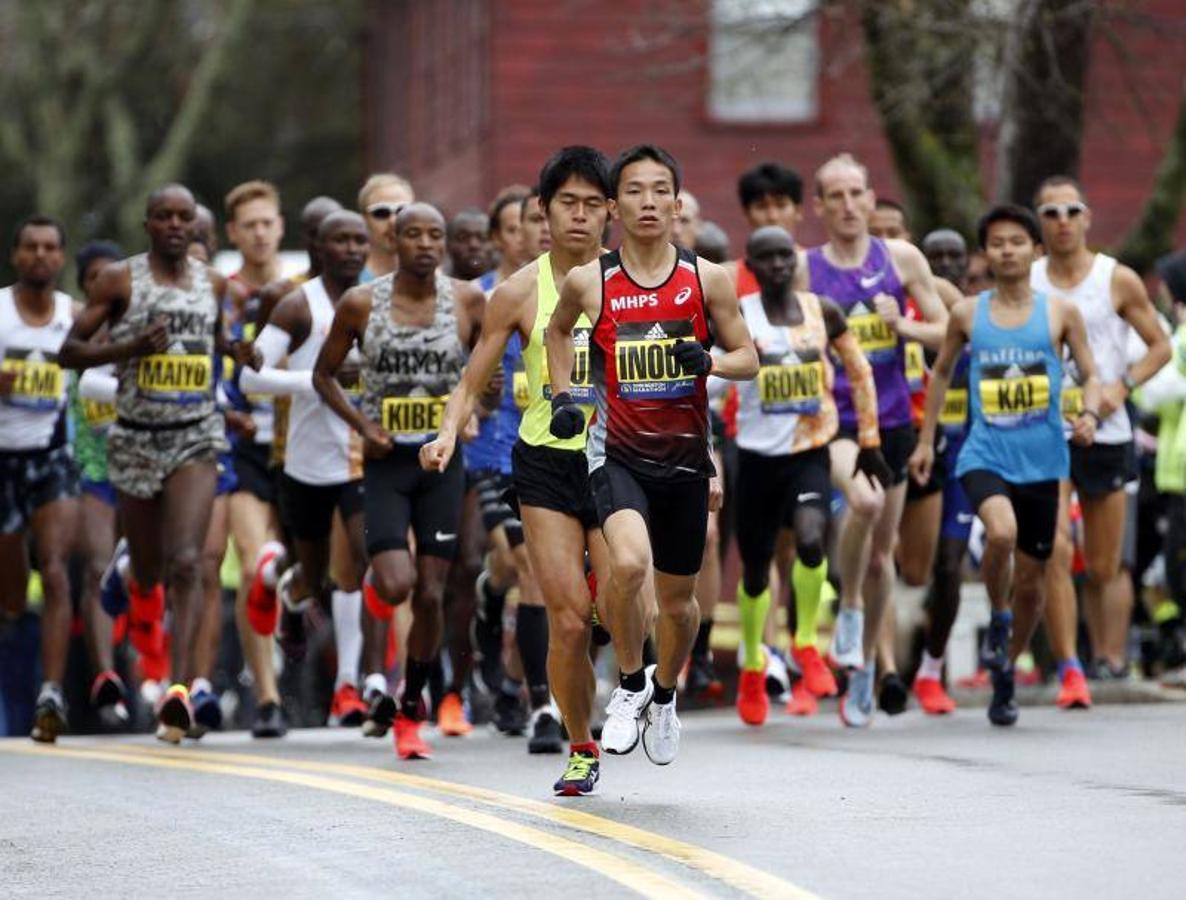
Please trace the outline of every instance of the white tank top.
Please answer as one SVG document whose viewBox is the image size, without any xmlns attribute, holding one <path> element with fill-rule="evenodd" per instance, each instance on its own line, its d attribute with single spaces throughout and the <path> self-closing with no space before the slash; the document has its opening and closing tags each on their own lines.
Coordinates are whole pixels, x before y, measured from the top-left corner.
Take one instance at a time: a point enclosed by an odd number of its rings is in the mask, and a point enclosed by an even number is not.
<svg viewBox="0 0 1186 900">
<path fill-rule="evenodd" d="M 286 474 L 300 482 L 313 485 L 327 485 L 344 483 L 362 478 L 361 441 L 352 428 L 315 394 L 293 394 L 290 407 L 284 468 Z M 302 284 L 302 289 L 310 312 L 311 324 L 309 335 L 301 346 L 288 355 L 288 369 L 295 371 L 311 371 L 328 334 L 334 315 L 334 307 L 320 277 Z"/>
<path fill-rule="evenodd" d="M 14 291 L 11 286 L 0 289 L 0 366 L 5 371 L 15 372 L 17 377 L 11 394 L 0 399 L 0 451 L 23 451 L 45 449 L 50 445 L 67 397 L 67 378 L 58 363 L 58 352 L 73 322 L 72 299 L 67 293 L 55 292 L 53 316 L 46 325 L 34 326 L 26 323 L 17 308 Z"/>
<path fill-rule="evenodd" d="M 1128 366 L 1127 349 L 1131 327 L 1116 311 L 1113 303 L 1111 286 L 1117 260 L 1098 252 L 1086 277 L 1075 286 L 1066 288 L 1052 284 L 1048 274 L 1048 258 L 1041 258 L 1033 266 L 1031 272 L 1032 289 L 1067 298 L 1076 305 L 1084 318 L 1089 346 L 1095 361 L 1098 377 L 1103 385 L 1121 380 Z M 1101 423 L 1096 432 L 1095 441 L 1102 444 L 1122 444 L 1133 440 L 1131 424 L 1126 408 L 1121 407 Z M 1069 358 L 1065 367 L 1063 411 L 1070 413 L 1076 412 L 1078 374 Z M 1068 422 L 1065 431 L 1069 437 L 1070 427 Z"/>
</svg>

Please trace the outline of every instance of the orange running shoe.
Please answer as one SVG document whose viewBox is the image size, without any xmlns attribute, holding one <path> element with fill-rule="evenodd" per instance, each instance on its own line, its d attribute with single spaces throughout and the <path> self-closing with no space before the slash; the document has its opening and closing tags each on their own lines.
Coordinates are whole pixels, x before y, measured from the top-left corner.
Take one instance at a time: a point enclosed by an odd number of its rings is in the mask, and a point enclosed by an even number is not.
<svg viewBox="0 0 1186 900">
<path fill-rule="evenodd" d="M 1061 687 L 1056 702 L 1057 706 L 1063 709 L 1089 709 L 1093 703 L 1087 681 L 1082 671 L 1078 669 L 1068 668 L 1061 679 Z"/>
<path fill-rule="evenodd" d="M 330 726 L 356 727 L 361 725 L 368 710 L 368 705 L 363 701 L 354 685 L 350 684 L 344 684 L 336 690 L 332 701 L 329 719 Z"/>
<path fill-rule="evenodd" d="M 406 760 L 417 759 L 431 759 L 432 747 L 424 741 L 420 734 L 421 721 L 409 718 L 401 713 L 396 716 L 394 723 L 394 742 L 396 751 L 399 757 Z"/>
<path fill-rule="evenodd" d="M 275 565 L 269 568 L 270 577 L 265 577 L 265 568 L 285 554 L 284 545 L 276 541 L 267 541 L 260 550 L 257 556 L 252 579 L 246 601 L 246 616 L 252 629 L 261 636 L 271 636 L 275 631 L 278 618 Z"/>
<path fill-rule="evenodd" d="M 395 607 L 382 600 L 370 580 L 370 574 L 369 570 L 364 577 L 362 586 L 364 605 L 373 618 L 379 621 L 390 621 L 393 617 Z"/>
<path fill-rule="evenodd" d="M 916 677 L 913 684 L 913 692 L 924 712 L 929 715 L 944 715 L 954 712 L 957 706 L 955 702 L 947 693 L 940 679 Z"/>
<path fill-rule="evenodd" d="M 807 689 L 816 697 L 829 697 L 838 695 L 839 691 L 834 675 L 824 662 L 815 646 L 811 644 L 800 648 L 792 644 L 792 656 L 802 675 L 802 680 L 805 684 Z"/>
<path fill-rule="evenodd" d="M 438 728 L 443 735 L 451 737 L 462 736 L 469 734 L 473 727 L 465 718 L 463 705 L 459 693 L 451 692 L 446 694 L 437 710 L 437 722 Z"/>
<path fill-rule="evenodd" d="M 791 698 L 788 702 L 785 709 L 787 714 L 804 717 L 816 715 L 818 711 L 818 701 L 816 696 L 807 685 L 805 679 L 801 678 L 793 682 L 791 690 Z"/>
<path fill-rule="evenodd" d="M 740 674 L 736 704 L 739 715 L 743 722 L 752 726 L 761 726 L 767 718 L 769 705 L 765 684 L 765 670 L 752 671 L 743 669 Z"/>
</svg>

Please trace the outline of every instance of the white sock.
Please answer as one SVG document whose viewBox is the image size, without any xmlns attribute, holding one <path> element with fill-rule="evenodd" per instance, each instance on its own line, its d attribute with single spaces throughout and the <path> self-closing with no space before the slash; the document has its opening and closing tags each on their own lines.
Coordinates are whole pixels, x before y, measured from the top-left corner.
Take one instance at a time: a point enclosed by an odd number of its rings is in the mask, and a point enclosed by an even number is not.
<svg viewBox="0 0 1186 900">
<path fill-rule="evenodd" d="M 937 680 L 941 679 L 942 673 L 942 668 L 944 660 L 943 656 L 936 658 L 932 656 L 924 650 L 920 666 L 917 675 L 918 678 Z"/>
<path fill-rule="evenodd" d="M 190 695 L 205 691 L 212 694 L 212 686 L 209 680 L 203 677 L 198 677 L 193 679 L 190 686 Z"/>
<path fill-rule="evenodd" d="M 364 683 L 363 697 L 366 697 L 374 692 L 384 693 L 388 693 L 388 682 L 386 676 L 381 673 L 371 673 L 366 676 Z"/>
<path fill-rule="evenodd" d="M 277 594 L 285 609 L 294 613 L 302 613 L 312 605 L 313 601 L 312 597 L 297 599 L 292 596 L 292 583 L 295 579 L 299 571 L 299 563 L 289 568 L 280 576 L 277 586 Z"/>
<path fill-rule="evenodd" d="M 361 624 L 362 596 L 360 591 L 348 592 L 334 589 L 332 593 L 332 613 L 338 662 L 338 667 L 335 690 L 345 684 L 357 685 L 359 664 L 363 646 L 363 638 Z"/>
</svg>

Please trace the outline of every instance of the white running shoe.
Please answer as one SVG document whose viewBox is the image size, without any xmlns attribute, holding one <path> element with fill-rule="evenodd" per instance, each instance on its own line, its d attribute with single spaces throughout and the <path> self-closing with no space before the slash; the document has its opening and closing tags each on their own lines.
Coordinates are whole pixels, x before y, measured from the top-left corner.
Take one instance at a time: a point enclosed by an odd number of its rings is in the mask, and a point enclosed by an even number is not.
<svg viewBox="0 0 1186 900">
<path fill-rule="evenodd" d="M 850 670 L 846 694 L 840 699 L 839 714 L 845 725 L 856 728 L 866 727 L 871 724 L 874 713 L 874 700 L 875 664 L 871 662 L 867 666 Z"/>
<path fill-rule="evenodd" d="M 864 665 L 863 642 L 863 630 L 864 620 L 863 609 L 841 609 L 836 619 L 833 639 L 829 655 L 837 667 L 847 668 L 860 668 Z"/>
<path fill-rule="evenodd" d="M 601 745 L 603 750 L 608 753 L 622 755 L 630 753 L 638 743 L 640 735 L 639 723 L 652 699 L 653 693 L 652 675 L 655 667 L 650 665 L 645 671 L 646 684 L 643 690 L 638 692 L 629 691 L 620 686 L 614 689 L 606 709 L 607 717 L 602 730 Z"/>
<path fill-rule="evenodd" d="M 642 739 L 645 753 L 650 761 L 657 765 L 667 765 L 674 761 L 679 749 L 681 726 L 676 710 L 676 702 L 673 695 L 672 702 L 665 704 L 652 703 L 646 708 L 644 729 Z"/>
</svg>

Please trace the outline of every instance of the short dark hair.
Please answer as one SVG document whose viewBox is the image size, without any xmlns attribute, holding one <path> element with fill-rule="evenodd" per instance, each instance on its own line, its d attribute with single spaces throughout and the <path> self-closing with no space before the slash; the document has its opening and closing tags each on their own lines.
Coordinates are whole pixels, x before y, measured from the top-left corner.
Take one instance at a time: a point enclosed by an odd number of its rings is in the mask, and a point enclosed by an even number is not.
<svg viewBox="0 0 1186 900">
<path fill-rule="evenodd" d="M 905 207 L 899 202 L 893 199 L 889 198 L 878 197 L 875 202 L 875 209 L 880 210 L 893 210 L 900 213 L 905 221 L 907 217 L 907 213 Z"/>
<path fill-rule="evenodd" d="M 786 196 L 797 205 L 802 203 L 803 183 L 802 178 L 795 170 L 775 162 L 763 162 L 744 172 L 738 180 L 737 187 L 740 204 L 744 210 L 765 196 Z"/>
<path fill-rule="evenodd" d="M 529 193 L 529 188 L 514 186 L 501 191 L 491 205 L 488 213 L 490 234 L 492 235 L 500 232 L 500 218 L 504 209 L 511 205 L 520 206 Z"/>
<path fill-rule="evenodd" d="M 1156 261 L 1155 266 L 1157 273 L 1165 285 L 1173 301 L 1177 303 L 1186 303 L 1186 251 L 1180 251 L 1176 253 L 1161 257 Z"/>
<path fill-rule="evenodd" d="M 569 179 L 574 177 L 584 181 L 600 190 L 606 198 L 612 196 L 611 165 L 605 154 L 595 148 L 584 145 L 571 145 L 560 149 L 550 157 L 541 169 L 538 182 L 538 194 L 541 206 L 546 210 L 554 196 Z"/>
<path fill-rule="evenodd" d="M 538 186 L 532 186 L 521 202 L 520 206 L 522 214 L 526 213 L 529 202 L 534 199 L 540 198 L 541 195 Z"/>
<path fill-rule="evenodd" d="M 75 266 L 80 285 L 88 268 L 93 262 L 103 259 L 117 261 L 123 259 L 125 255 L 123 250 L 115 241 L 105 240 L 90 240 L 80 248 L 75 257 Z"/>
<path fill-rule="evenodd" d="M 672 155 L 662 148 L 652 144 L 638 144 L 623 151 L 614 162 L 610 173 L 611 197 L 616 197 L 622 173 L 627 166 L 643 160 L 651 160 L 667 168 L 672 176 L 674 193 L 678 195 L 681 187 L 681 173 L 679 165 Z"/>
<path fill-rule="evenodd" d="M 1080 182 L 1072 176 L 1061 174 L 1055 174 L 1042 180 L 1035 191 L 1033 201 L 1035 207 L 1039 205 L 1041 196 L 1044 190 L 1051 187 L 1068 186 L 1075 188 L 1081 199 L 1085 204 L 1087 200 L 1086 194 Z"/>
<path fill-rule="evenodd" d="M 61 247 L 64 249 L 66 244 L 66 233 L 63 225 L 56 219 L 44 214 L 31 214 L 18 222 L 12 233 L 12 248 L 16 249 L 20 244 L 25 229 L 29 227 L 52 227 L 56 229 Z"/>
<path fill-rule="evenodd" d="M 478 207 L 466 207 L 458 212 L 449 220 L 446 231 L 448 237 L 452 237 L 455 233 L 456 228 L 459 222 L 464 219 L 482 219 L 484 227 L 488 229 L 489 225 L 487 218 L 487 213 Z"/>
<path fill-rule="evenodd" d="M 1002 204 L 993 207 L 980 219 L 977 228 L 978 243 L 981 249 L 986 248 L 989 227 L 993 224 L 1000 222 L 1011 222 L 1022 226 L 1026 231 L 1035 245 L 1042 245 L 1042 239 L 1040 225 L 1034 213 L 1028 208 L 1015 204 Z"/>
</svg>

